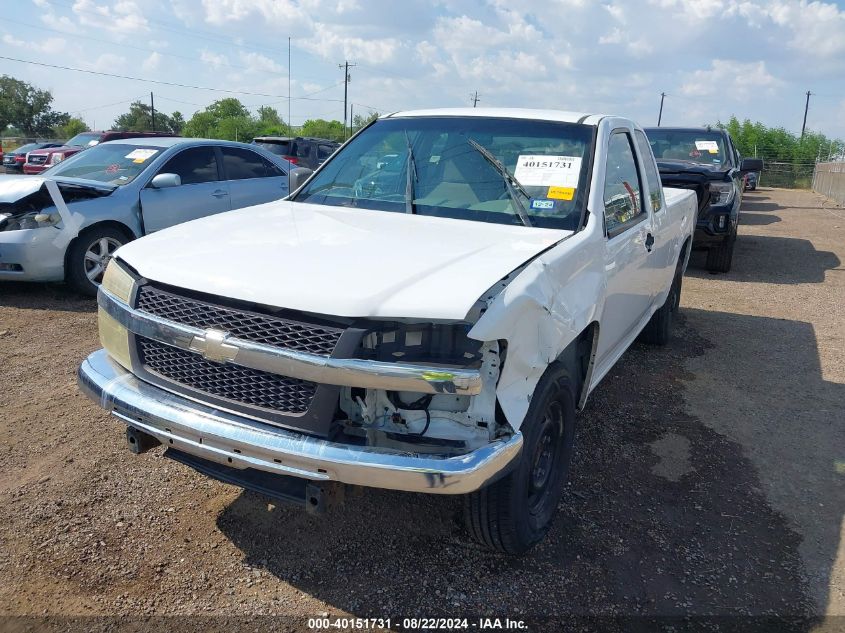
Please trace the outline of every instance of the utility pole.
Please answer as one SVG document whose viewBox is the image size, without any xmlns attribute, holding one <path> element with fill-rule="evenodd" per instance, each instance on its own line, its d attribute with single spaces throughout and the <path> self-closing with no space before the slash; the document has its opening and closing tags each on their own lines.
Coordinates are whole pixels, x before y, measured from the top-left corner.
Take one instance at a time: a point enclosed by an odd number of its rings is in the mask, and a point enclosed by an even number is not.
<svg viewBox="0 0 845 633">
<path fill-rule="evenodd" d="M 151 117 L 151 131 L 156 131 L 155 116 L 154 99 L 152 91 L 150 94 Z"/>
<path fill-rule="evenodd" d="M 349 136 L 351 136 L 354 123 L 354 103 L 350 105 L 350 113 L 349 132 Z"/>
<path fill-rule="evenodd" d="M 804 117 L 802 127 L 801 137 L 803 138 L 805 134 L 806 125 L 809 103 L 809 99 L 812 93 L 808 90 L 806 93 L 806 101 L 805 106 Z"/>
<path fill-rule="evenodd" d="M 472 94 L 470 96 L 470 100 L 471 98 L 473 104 L 473 108 L 477 107 L 477 102 L 480 100 L 478 94 L 477 90 Z"/>
<path fill-rule="evenodd" d="M 289 35 L 288 40 L 288 119 L 287 124 L 292 136 L 291 106 L 291 39 Z"/>
<path fill-rule="evenodd" d="M 348 106 L 347 108 L 348 96 L 348 84 L 350 80 L 349 67 L 353 67 L 357 64 L 350 64 L 347 59 L 343 65 L 338 64 L 338 67 L 344 69 L 344 136 L 346 136 Z"/>
<path fill-rule="evenodd" d="M 664 100 L 666 95 L 665 92 L 661 92 L 661 96 L 659 113 L 657 125 L 659 127 L 661 123 L 662 119 L 662 115 Z"/>
</svg>

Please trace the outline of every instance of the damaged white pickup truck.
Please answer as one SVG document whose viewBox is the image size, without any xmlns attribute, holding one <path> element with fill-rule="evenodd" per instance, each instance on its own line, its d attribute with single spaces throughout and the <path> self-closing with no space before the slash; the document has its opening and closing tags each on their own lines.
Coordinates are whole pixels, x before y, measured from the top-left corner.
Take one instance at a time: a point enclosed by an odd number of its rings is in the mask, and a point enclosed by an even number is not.
<svg viewBox="0 0 845 633">
<path fill-rule="evenodd" d="M 338 483 L 429 493 L 465 495 L 465 521 L 472 536 L 487 546 L 509 553 L 522 553 L 542 538 L 551 524 L 570 467 L 576 410 L 638 335 L 653 343 L 665 343 L 678 301 L 695 221 L 696 201 L 693 193 L 662 188 L 648 141 L 639 126 L 624 118 L 552 111 L 478 108 L 405 112 L 383 117 L 352 138 L 287 199 L 186 223 L 120 247 L 108 268 L 98 296 L 101 349 L 79 367 L 80 388 L 126 424 L 129 446 L 137 453 L 163 442 L 172 457 L 211 476 L 319 510 L 327 488 Z"/>
</svg>

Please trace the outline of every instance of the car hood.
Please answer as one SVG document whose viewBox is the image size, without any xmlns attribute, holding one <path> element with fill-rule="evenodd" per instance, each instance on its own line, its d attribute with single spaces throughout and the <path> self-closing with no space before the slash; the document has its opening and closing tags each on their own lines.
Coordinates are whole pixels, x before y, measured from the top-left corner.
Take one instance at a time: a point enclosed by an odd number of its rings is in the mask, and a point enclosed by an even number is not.
<svg viewBox="0 0 845 633">
<path fill-rule="evenodd" d="M 79 151 L 84 148 L 76 146 L 60 146 L 56 147 L 46 148 L 34 150 L 26 153 L 31 154 L 49 154 L 57 152 Z"/>
<path fill-rule="evenodd" d="M 59 185 L 59 190 L 72 188 L 89 190 L 100 195 L 106 195 L 116 189 L 117 185 L 97 181 L 65 177 L 51 178 L 44 176 L 12 175 L 0 175 L 0 203 L 14 203 L 39 191 L 46 181 L 54 181 Z"/>
<path fill-rule="evenodd" d="M 661 174 L 692 174 L 703 175 L 709 180 L 723 180 L 732 168 L 719 165 L 709 165 L 690 161 L 666 159 L 658 159 L 657 161 L 659 170 Z"/>
<path fill-rule="evenodd" d="M 519 266 L 572 233 L 564 231 L 279 201 L 226 213 L 182 224 L 122 246 L 116 255 L 148 279 L 187 289 L 276 307 L 334 316 L 462 320 L 485 290 Z"/>
</svg>

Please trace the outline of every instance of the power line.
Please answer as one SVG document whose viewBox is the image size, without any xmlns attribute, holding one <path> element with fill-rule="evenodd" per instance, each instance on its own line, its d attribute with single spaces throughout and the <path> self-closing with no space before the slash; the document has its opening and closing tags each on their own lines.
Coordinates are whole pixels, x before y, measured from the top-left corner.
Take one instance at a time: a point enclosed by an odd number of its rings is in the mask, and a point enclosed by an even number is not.
<svg viewBox="0 0 845 633">
<path fill-rule="evenodd" d="M 101 76 L 124 79 L 167 86 L 226 93 L 283 99 L 287 99 L 289 95 L 277 95 L 264 93 L 207 87 L 150 79 L 71 67 L 4 56 L 0 56 L 0 59 L 22 63 Z M 336 99 L 315 99 L 305 96 L 300 97 L 290 97 L 294 100 L 301 100 L 331 102 L 339 102 L 342 100 Z"/>
</svg>

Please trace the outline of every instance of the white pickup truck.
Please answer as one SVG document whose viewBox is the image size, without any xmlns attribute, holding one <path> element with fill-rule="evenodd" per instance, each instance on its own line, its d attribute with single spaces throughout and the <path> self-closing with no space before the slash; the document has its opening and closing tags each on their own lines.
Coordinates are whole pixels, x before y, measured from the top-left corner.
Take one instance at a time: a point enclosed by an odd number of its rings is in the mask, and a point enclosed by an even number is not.
<svg viewBox="0 0 845 633">
<path fill-rule="evenodd" d="M 211 476 L 319 510 L 328 489 L 344 484 L 429 493 L 464 495 L 467 531 L 484 545 L 509 553 L 522 553 L 542 538 L 552 522 L 569 469 L 577 410 L 635 338 L 664 344 L 677 306 L 695 224 L 696 202 L 692 192 L 663 188 L 644 131 L 626 118 L 555 111 L 477 108 L 401 112 L 381 118 L 354 136 L 313 175 L 298 173 L 290 198 L 182 224 L 122 246 L 108 266 L 98 297 L 102 349 L 90 355 L 79 368 L 81 390 L 127 425 L 128 446 L 136 453 L 164 443 L 168 455 Z"/>
</svg>

